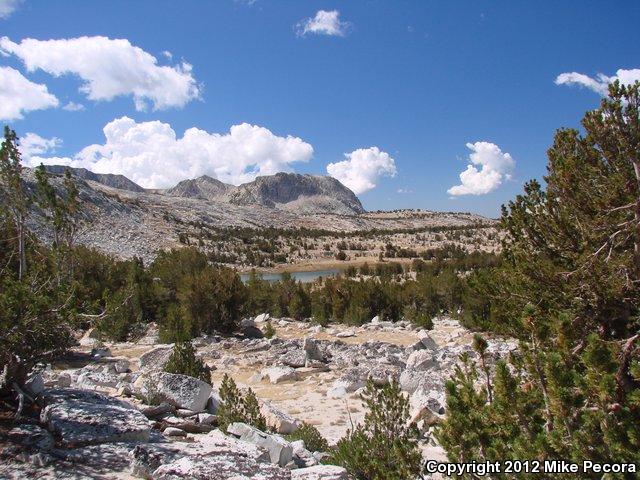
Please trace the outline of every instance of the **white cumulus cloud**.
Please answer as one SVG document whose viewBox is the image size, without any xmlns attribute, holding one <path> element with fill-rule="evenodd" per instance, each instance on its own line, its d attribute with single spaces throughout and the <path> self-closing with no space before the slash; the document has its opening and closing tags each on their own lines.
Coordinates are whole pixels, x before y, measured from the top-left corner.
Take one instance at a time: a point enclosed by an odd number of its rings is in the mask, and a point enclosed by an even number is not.
<svg viewBox="0 0 640 480">
<path fill-rule="evenodd" d="M 555 81 L 556 85 L 564 85 L 584 87 L 594 91 L 602 96 L 606 96 L 608 92 L 608 85 L 616 80 L 620 80 L 620 83 L 628 85 L 640 80 L 640 69 L 633 69 L 627 70 L 623 69 L 619 69 L 614 76 L 608 76 L 601 73 L 597 74 L 594 78 L 584 74 L 576 72 L 570 72 L 559 74 Z"/>
<path fill-rule="evenodd" d="M 110 122 L 104 127 L 105 143 L 86 146 L 72 158 L 52 158 L 32 157 L 27 165 L 34 166 L 40 163 L 66 165 L 86 168 L 97 173 L 111 173 L 122 174 L 146 188 L 166 188 L 174 185 L 180 180 L 197 177 L 205 174 L 235 185 L 253 180 L 256 176 L 274 174 L 280 171 L 290 171 L 292 163 L 309 161 L 313 154 L 313 147 L 299 138 L 291 136 L 277 136 L 266 128 L 245 123 L 232 126 L 227 134 L 212 133 L 196 128 L 189 128 L 180 139 L 169 124 L 158 121 L 137 122 L 127 117 L 121 117 Z"/>
<path fill-rule="evenodd" d="M 0 0 L 0 18 L 8 18 L 18 7 L 22 0 Z"/>
<path fill-rule="evenodd" d="M 85 110 L 85 106 L 82 104 L 70 101 L 62 107 L 63 110 L 76 112 L 74 111 L 81 111 Z"/>
<path fill-rule="evenodd" d="M 312 34 L 334 36 L 344 36 L 350 27 L 350 23 L 346 21 L 341 20 L 339 11 L 335 10 L 329 11 L 319 10 L 313 18 L 307 18 L 299 22 L 296 26 L 296 31 L 299 36 L 304 36 L 308 34 Z"/>
<path fill-rule="evenodd" d="M 344 154 L 347 159 L 337 162 L 328 164 L 326 168 L 329 175 L 335 178 L 350 189 L 356 194 L 365 192 L 374 188 L 380 178 L 385 176 L 392 177 L 396 175 L 396 168 L 394 159 L 387 153 L 374 146 L 366 149 L 358 149 L 352 152 Z"/>
<path fill-rule="evenodd" d="M 31 111 L 45 109 L 58 106 L 59 101 L 53 94 L 49 93 L 46 85 L 34 83 L 29 80 L 18 71 L 10 67 L 0 67 L 0 120 L 13 120 L 23 118 L 23 113 Z"/>
<path fill-rule="evenodd" d="M 41 155 L 53 152 L 63 143 L 58 137 L 53 137 L 48 139 L 34 133 L 30 132 L 24 135 L 20 140 L 20 149 L 24 161 L 30 165 L 33 165 Z"/>
<path fill-rule="evenodd" d="M 466 145 L 472 152 L 469 156 L 470 163 L 467 167 L 459 176 L 461 183 L 448 189 L 447 193 L 454 196 L 465 195 L 482 195 L 492 192 L 502 184 L 503 180 L 511 178 L 511 174 L 515 166 L 515 161 L 509 153 L 503 153 L 501 149 L 495 144 L 488 142 L 466 143 Z"/>
<path fill-rule="evenodd" d="M 112 39 L 100 36 L 44 41 L 28 38 L 16 43 L 5 37 L 0 38 L 0 54 L 14 54 L 23 61 L 28 71 L 42 70 L 56 77 L 69 74 L 78 76 L 84 81 L 79 90 L 90 99 L 96 101 L 111 100 L 117 96 L 132 95 L 137 110 L 146 110 L 150 103 L 154 110 L 181 107 L 193 99 L 199 98 L 200 88 L 192 74 L 192 66 L 185 62 L 172 66 L 159 66 L 156 58 L 125 39 Z"/>
</svg>

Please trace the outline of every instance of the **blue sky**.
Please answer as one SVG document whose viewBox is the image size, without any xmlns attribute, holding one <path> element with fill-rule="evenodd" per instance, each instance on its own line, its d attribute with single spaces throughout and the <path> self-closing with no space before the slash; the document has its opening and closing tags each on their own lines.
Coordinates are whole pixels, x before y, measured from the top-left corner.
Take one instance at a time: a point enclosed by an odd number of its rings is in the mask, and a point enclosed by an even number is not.
<svg viewBox="0 0 640 480">
<path fill-rule="evenodd" d="M 26 157 L 31 163 L 52 157 L 71 164 L 118 170 L 149 186 L 161 186 L 188 174 L 209 173 L 235 183 L 278 169 L 326 175 L 328 163 L 333 175 L 354 186 L 367 209 L 419 208 L 476 212 L 497 217 L 500 205 L 520 192 L 523 181 L 545 174 L 546 152 L 558 127 L 577 127 L 585 110 L 597 107 L 604 82 L 597 74 L 624 79 L 640 78 L 640 2 L 612 2 L 277 1 L 273 0 L 163 1 L 94 1 L 0 0 L 0 53 L 0 101 L 10 99 L 0 117 L 23 137 L 32 132 Z M 122 67 L 135 47 L 156 58 L 156 65 L 139 62 Z M 468 167 L 472 152 L 477 163 L 464 184 L 458 176 Z M 113 137 L 110 144 L 102 131 L 109 123 Z M 129 43 L 111 47 L 112 39 L 126 39 Z M 62 108 L 70 104 L 83 106 L 79 112 Z M 31 87 L 36 98 L 21 99 Z M 557 76 L 574 72 L 559 83 Z M 164 80 L 179 82 L 164 88 Z M 186 129 L 197 128 L 183 139 Z M 172 71 L 155 71 L 159 65 Z"/>
</svg>

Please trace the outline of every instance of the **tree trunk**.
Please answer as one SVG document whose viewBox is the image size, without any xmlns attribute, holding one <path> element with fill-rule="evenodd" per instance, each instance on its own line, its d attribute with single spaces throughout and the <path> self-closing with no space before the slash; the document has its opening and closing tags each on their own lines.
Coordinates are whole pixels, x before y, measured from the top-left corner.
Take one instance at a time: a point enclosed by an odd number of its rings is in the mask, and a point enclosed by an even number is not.
<svg viewBox="0 0 640 480">
<path fill-rule="evenodd" d="M 26 258 L 25 237 L 25 229 L 23 216 L 19 213 L 16 217 L 18 240 L 19 267 L 19 280 L 22 280 L 26 274 L 27 268 Z"/>
</svg>

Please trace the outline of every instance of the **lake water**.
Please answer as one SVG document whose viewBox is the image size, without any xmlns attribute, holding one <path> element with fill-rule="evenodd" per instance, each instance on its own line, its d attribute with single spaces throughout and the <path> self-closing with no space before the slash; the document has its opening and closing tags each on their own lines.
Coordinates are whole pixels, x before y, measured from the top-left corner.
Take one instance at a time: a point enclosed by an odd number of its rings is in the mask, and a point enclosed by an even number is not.
<svg viewBox="0 0 640 480">
<path fill-rule="evenodd" d="M 297 281 L 304 283 L 312 282 L 321 277 L 325 277 L 334 276 L 341 271 L 338 269 L 323 269 L 325 270 L 307 271 L 290 271 L 291 276 Z M 280 280 L 282 275 L 281 273 L 262 273 L 262 278 L 267 281 L 271 282 Z M 242 281 L 246 283 L 248 281 L 250 274 L 246 273 L 242 273 L 240 276 Z"/>
</svg>

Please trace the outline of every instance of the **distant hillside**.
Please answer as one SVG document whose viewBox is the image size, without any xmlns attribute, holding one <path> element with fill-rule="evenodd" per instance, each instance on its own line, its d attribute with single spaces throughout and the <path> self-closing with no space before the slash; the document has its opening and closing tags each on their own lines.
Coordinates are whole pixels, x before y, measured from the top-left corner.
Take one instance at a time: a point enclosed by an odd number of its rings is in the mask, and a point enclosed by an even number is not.
<svg viewBox="0 0 640 480">
<path fill-rule="evenodd" d="M 319 213 L 358 214 L 366 212 L 356 195 L 336 179 L 326 176 L 305 175 L 281 172 L 274 175 L 257 177 L 254 181 L 240 185 L 228 194 L 229 202 L 238 205 L 258 205 L 296 210 L 302 213 Z"/>
<path fill-rule="evenodd" d="M 64 174 L 65 170 L 69 169 L 73 175 L 84 180 L 94 181 L 113 188 L 135 192 L 145 192 L 144 188 L 138 185 L 123 175 L 115 174 L 98 174 L 90 171 L 84 168 L 77 168 L 58 165 L 48 165 L 44 168 L 50 173 L 60 175 Z"/>
<path fill-rule="evenodd" d="M 207 175 L 196 178 L 184 180 L 180 182 L 175 186 L 165 191 L 165 195 L 188 198 L 195 198 L 207 200 L 211 200 L 218 199 L 226 194 L 230 190 L 234 188 L 233 185 L 226 184 Z"/>
<path fill-rule="evenodd" d="M 181 183 L 172 189 L 175 197 L 164 190 L 145 190 L 121 175 L 98 175 L 83 169 L 71 169 L 77 179 L 80 223 L 78 243 L 99 249 L 120 258 L 140 257 L 147 263 L 153 259 L 159 249 L 165 249 L 203 242 L 205 249 L 218 255 L 230 253 L 235 248 L 245 251 L 244 239 L 234 248 L 234 241 L 220 242 L 217 236 L 220 229 L 235 227 L 259 231 L 269 228 L 319 230 L 345 232 L 469 227 L 496 223 L 481 216 L 466 213 L 418 211 L 414 210 L 366 213 L 356 196 L 339 182 L 331 178 L 307 175 L 280 174 L 258 178 L 254 181 L 237 187 L 226 186 L 214 179 L 201 178 Z M 28 228 L 45 242 L 51 242 L 50 229 L 39 206 L 33 203 L 28 221 Z M 49 167 L 49 171 L 57 173 L 49 181 L 60 193 L 65 189 L 61 175 L 66 167 Z M 38 187 L 34 169 L 24 168 L 23 175 L 26 188 L 33 192 Z M 318 242 L 315 252 L 301 250 L 298 260 L 311 261 L 305 255 L 324 259 L 327 253 Z M 369 242 L 369 254 L 377 256 L 381 238 L 360 238 L 357 243 Z M 267 255 L 271 253 L 254 250 L 254 254 Z M 295 255 L 286 247 L 288 257 Z M 483 237 L 483 242 L 491 243 L 491 239 Z M 434 238 L 438 233 L 428 233 Z M 246 261 L 239 257 L 240 264 Z"/>
</svg>

